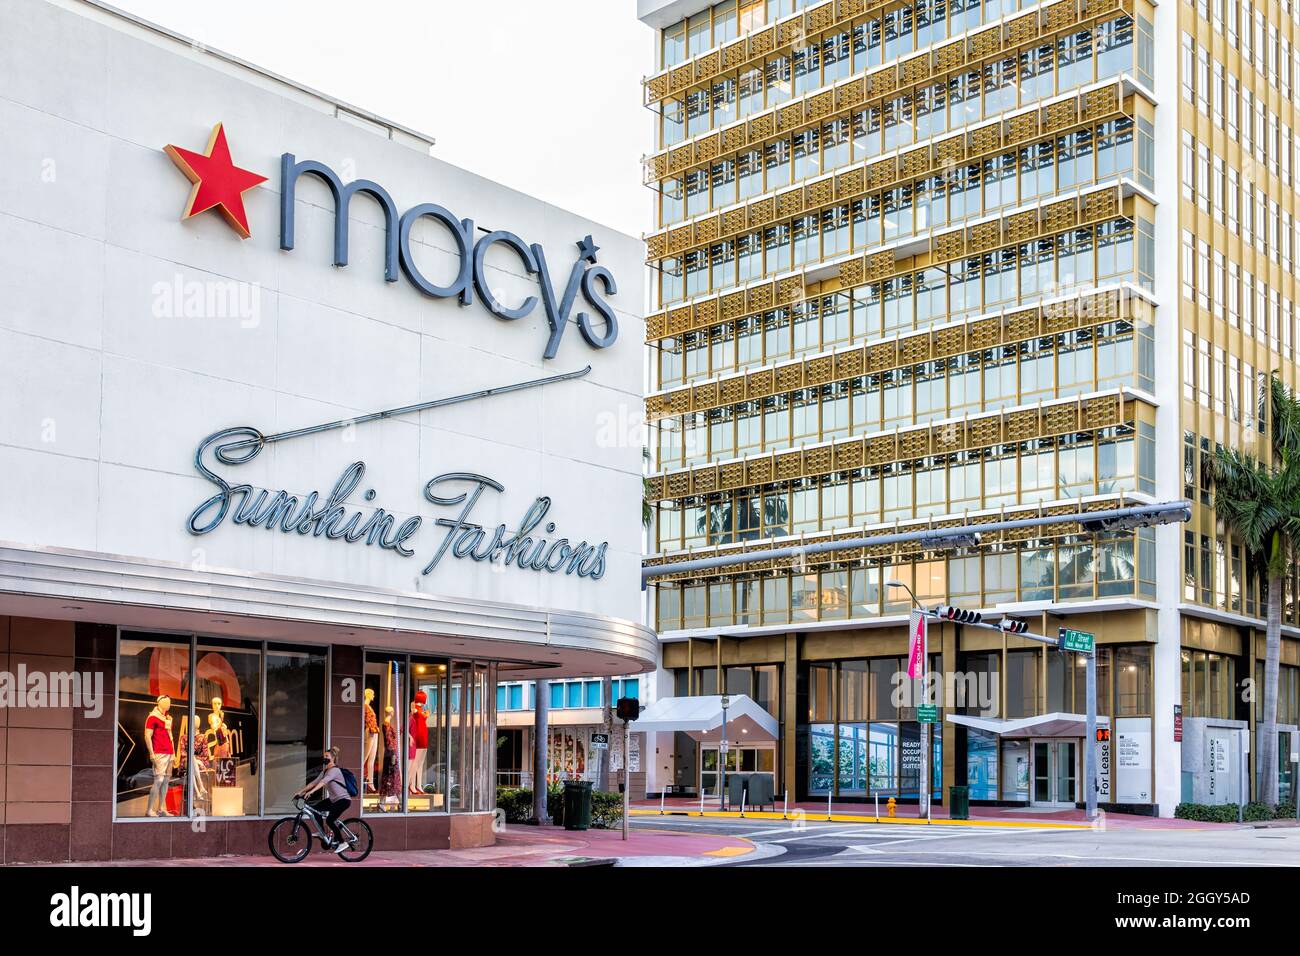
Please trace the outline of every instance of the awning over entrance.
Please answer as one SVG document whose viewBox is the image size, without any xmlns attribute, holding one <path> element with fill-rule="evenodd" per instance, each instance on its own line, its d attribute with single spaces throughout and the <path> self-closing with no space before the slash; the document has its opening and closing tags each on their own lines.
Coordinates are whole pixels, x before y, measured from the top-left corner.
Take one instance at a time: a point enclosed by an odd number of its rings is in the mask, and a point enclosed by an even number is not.
<svg viewBox="0 0 1300 956">
<path fill-rule="evenodd" d="M 658 700 L 642 710 L 640 718 L 631 724 L 635 732 L 682 732 L 701 742 L 717 742 L 721 740 L 723 718 L 721 696 L 670 697 Z M 730 695 L 727 711 L 727 738 L 731 743 L 758 742 L 771 742 L 777 739 L 779 728 L 777 720 L 747 695 Z"/>
<path fill-rule="evenodd" d="M 1086 735 L 1086 715 L 1066 713 L 1052 713 L 1044 715 L 1013 719 L 980 717 L 950 714 L 946 719 L 956 724 L 993 733 L 1010 738 L 1046 737 L 1081 738 Z M 1109 717 L 1097 716 L 1097 727 L 1109 727 Z"/>
</svg>

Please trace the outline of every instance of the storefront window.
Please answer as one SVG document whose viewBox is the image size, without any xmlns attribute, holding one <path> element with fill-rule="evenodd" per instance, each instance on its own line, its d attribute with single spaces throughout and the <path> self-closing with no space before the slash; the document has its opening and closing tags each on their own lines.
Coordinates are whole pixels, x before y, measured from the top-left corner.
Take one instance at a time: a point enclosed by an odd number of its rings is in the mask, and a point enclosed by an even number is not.
<svg viewBox="0 0 1300 956">
<path fill-rule="evenodd" d="M 967 782 L 970 800 L 997 800 L 997 759 L 999 738 L 996 733 L 971 728 L 966 731 L 967 740 L 966 757 Z"/>
<path fill-rule="evenodd" d="M 899 732 L 898 725 L 893 723 L 871 723 L 869 731 L 869 787 L 871 792 L 885 794 L 898 792 L 898 760 Z"/>
<path fill-rule="evenodd" d="M 900 671 L 898 657 L 871 660 L 869 666 L 871 691 L 870 714 L 871 719 L 897 719 L 898 709 L 894 697 L 895 677 Z"/>
<path fill-rule="evenodd" d="M 839 795 L 852 794 L 866 794 L 868 782 L 868 748 L 867 725 L 863 723 L 845 723 L 838 726 L 838 791 Z"/>
<path fill-rule="evenodd" d="M 325 746 L 327 650 L 125 632 L 119 644 L 117 818 L 153 816 L 236 817 L 289 812 L 295 792 L 319 773 L 320 755 Z"/>
<path fill-rule="evenodd" d="M 844 661 L 839 666 L 839 720 L 844 721 L 858 721 L 868 719 L 868 663 L 864 661 Z"/>
<path fill-rule="evenodd" d="M 177 751 L 184 751 L 191 720 L 189 699 L 191 648 L 189 640 L 171 641 L 151 635 L 124 637 L 120 642 L 118 664 L 117 818 L 183 816 L 189 813 L 186 782 L 177 759 Z"/>
<path fill-rule="evenodd" d="M 1038 677 L 1041 654 L 1034 650 L 1007 651 L 1007 690 L 1006 695 L 1007 717 L 1012 718 L 1033 716 L 1039 713 Z"/>
<path fill-rule="evenodd" d="M 828 664 L 809 666 L 809 694 L 810 710 L 809 719 L 813 721 L 825 721 L 834 720 L 832 689 L 832 666 Z"/>
<path fill-rule="evenodd" d="M 257 815 L 260 765 L 257 758 L 259 737 L 261 662 L 260 647 L 199 640 L 195 659 L 192 794 L 195 812 L 218 817 Z M 185 748 L 178 748 L 181 764 L 185 762 Z"/>
<path fill-rule="evenodd" d="M 412 701 L 408 718 L 408 753 L 414 747 L 409 769 L 411 794 L 407 798 L 408 810 L 412 812 L 444 811 L 448 808 L 446 800 L 448 767 L 448 665 L 443 661 L 411 658 Z M 522 691 L 519 696 L 522 703 Z"/>
<path fill-rule="evenodd" d="M 770 714 L 776 717 L 780 717 L 780 670 L 778 665 L 767 665 L 754 668 L 755 685 L 754 690 L 754 700 Z"/>
<path fill-rule="evenodd" d="M 835 767 L 835 724 L 812 724 L 809 729 L 809 793 L 814 794 L 828 794 L 834 781 Z"/>
<path fill-rule="evenodd" d="M 1003 740 L 1002 745 L 1002 790 L 1001 799 L 1029 801 L 1029 740 Z"/>
<path fill-rule="evenodd" d="M 372 708 L 376 716 L 377 733 L 366 737 L 366 768 L 377 775 L 374 786 L 364 788 L 363 811 L 398 812 L 404 809 L 406 768 L 411 741 L 408 737 L 405 698 L 405 660 L 367 654 L 364 678 L 364 694 L 367 705 Z"/>
<path fill-rule="evenodd" d="M 1115 716 L 1145 716 L 1152 714 L 1151 699 L 1151 648 L 1147 645 L 1135 645 L 1115 648 L 1115 679 L 1116 683 Z"/>
<path fill-rule="evenodd" d="M 495 722 L 491 689 L 495 680 L 488 665 L 454 661 L 450 666 L 448 725 L 450 729 L 447 793 L 447 803 L 452 812 L 490 809 L 495 800 L 494 779 L 495 747 L 491 732 Z M 430 792 L 431 785 L 426 780 L 423 792 Z"/>
<path fill-rule="evenodd" d="M 320 774 L 321 756 L 326 744 L 326 688 L 327 654 L 324 649 L 294 648 L 278 648 L 268 647 L 266 656 L 265 715 L 265 772 L 264 795 L 266 815 L 292 812 L 292 798 L 299 788 Z"/>
</svg>

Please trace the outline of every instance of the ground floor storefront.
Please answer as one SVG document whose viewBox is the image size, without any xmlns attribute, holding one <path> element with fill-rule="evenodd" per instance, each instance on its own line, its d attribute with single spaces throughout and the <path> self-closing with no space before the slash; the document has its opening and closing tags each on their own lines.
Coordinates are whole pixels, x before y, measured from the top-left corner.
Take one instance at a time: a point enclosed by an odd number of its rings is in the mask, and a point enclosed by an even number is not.
<svg viewBox="0 0 1300 956">
<path fill-rule="evenodd" d="M 296 791 L 320 772 L 324 748 L 338 746 L 340 763 L 367 785 L 371 757 L 378 751 L 376 785 L 351 807 L 369 819 L 378 843 L 392 850 L 477 846 L 492 844 L 495 662 L 418 657 L 339 644 L 293 644 L 132 630 L 90 623 L 0 616 L 0 647 L 6 676 L 22 678 L 29 692 L 21 705 L 4 707 L 3 859 L 7 862 L 152 858 L 265 852 L 270 820 L 291 812 Z M 78 698 L 47 701 L 33 695 L 38 679 L 51 689 L 67 674 L 85 691 Z"/>
<path fill-rule="evenodd" d="M 615 720 L 605 723 L 603 707 L 565 708 L 551 713 L 552 721 L 547 721 L 547 785 L 556 786 L 567 780 L 587 781 L 599 787 L 604 773 L 609 790 L 616 790 L 623 785 L 625 765 L 633 799 L 642 799 L 646 793 L 646 774 L 642 762 L 645 734 L 637 732 L 628 735 L 626 761 L 622 722 Z M 499 787 L 533 787 L 535 749 L 537 740 L 532 712 L 498 712 L 496 780 Z"/>
<path fill-rule="evenodd" d="M 718 746 L 683 733 L 657 734 L 656 791 L 681 796 L 715 798 L 720 758 L 729 773 L 770 773 L 777 801 L 917 803 L 922 785 L 924 740 L 929 726 L 932 797 L 946 806 L 952 786 L 965 786 L 973 805 L 1071 808 L 1084 802 L 1086 746 L 1096 750 L 1098 803 L 1105 810 L 1169 816 L 1179 802 L 1239 803 L 1257 793 L 1255 760 L 1262 711 L 1264 638 L 1261 627 L 1179 615 L 1176 653 L 1160 644 L 1159 611 L 1134 607 L 1063 616 L 1043 612 L 1024 617 L 1034 632 L 1054 635 L 1061 626 L 1092 632 L 1097 642 L 1097 731 L 1087 738 L 1084 659 L 1006 633 L 948 623 L 931 625 L 929 664 L 938 723 L 921 724 L 907 671 L 905 622 L 874 627 L 732 637 L 693 636 L 663 643 L 662 662 L 678 698 L 723 694 L 749 697 L 776 718 L 780 731 L 771 742 L 756 743 L 732 732 L 723 758 Z M 1282 803 L 1293 798 L 1300 641 L 1284 636 L 1278 707 L 1279 777 Z"/>
</svg>

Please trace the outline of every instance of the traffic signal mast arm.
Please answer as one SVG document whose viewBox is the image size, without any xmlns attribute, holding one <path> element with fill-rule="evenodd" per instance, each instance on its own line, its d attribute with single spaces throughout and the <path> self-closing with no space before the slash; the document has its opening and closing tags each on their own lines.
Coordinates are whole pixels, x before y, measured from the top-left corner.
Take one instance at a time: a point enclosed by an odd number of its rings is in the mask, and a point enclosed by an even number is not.
<svg viewBox="0 0 1300 956">
<path fill-rule="evenodd" d="M 962 609 L 947 605 L 941 605 L 933 609 L 918 606 L 919 612 L 935 621 L 959 623 L 968 626 L 992 630 L 1024 638 L 1054 647 L 1059 647 L 1061 641 L 1060 637 L 1050 637 L 1029 632 L 1026 623 L 1006 616 L 997 623 L 985 623 L 981 613 Z"/>
<path fill-rule="evenodd" d="M 1008 617 L 1002 618 L 998 624 L 984 623 L 982 613 L 945 605 L 930 609 L 917 603 L 915 611 L 927 618 L 938 621 L 959 623 L 964 626 L 988 629 L 1021 637 L 1056 648 L 1060 651 L 1081 654 L 1085 659 L 1085 693 L 1084 780 L 1086 819 L 1091 822 L 1095 819 L 1098 793 L 1096 748 L 1097 732 L 1095 639 L 1091 634 L 1061 627 L 1057 637 L 1029 633 L 1027 623 Z"/>
</svg>

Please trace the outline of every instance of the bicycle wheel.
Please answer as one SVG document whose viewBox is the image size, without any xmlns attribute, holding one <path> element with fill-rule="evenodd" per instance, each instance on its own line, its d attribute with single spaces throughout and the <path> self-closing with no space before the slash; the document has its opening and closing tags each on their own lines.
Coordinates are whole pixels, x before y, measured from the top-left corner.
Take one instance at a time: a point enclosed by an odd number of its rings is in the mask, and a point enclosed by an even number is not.
<svg viewBox="0 0 1300 956">
<path fill-rule="evenodd" d="M 359 818 L 352 818 L 342 821 L 341 825 L 353 834 L 356 840 L 350 849 L 338 854 L 345 862 L 359 862 L 365 859 L 370 853 L 373 847 L 373 834 L 368 824 Z"/>
<path fill-rule="evenodd" d="M 300 822 L 297 817 L 283 817 L 273 826 L 268 836 L 268 844 L 271 852 L 280 862 L 290 864 L 301 862 L 311 852 L 312 836 L 310 828 L 306 822 Z"/>
</svg>

